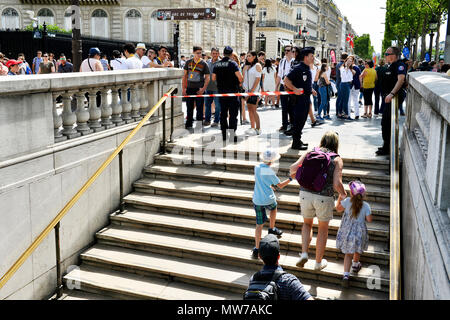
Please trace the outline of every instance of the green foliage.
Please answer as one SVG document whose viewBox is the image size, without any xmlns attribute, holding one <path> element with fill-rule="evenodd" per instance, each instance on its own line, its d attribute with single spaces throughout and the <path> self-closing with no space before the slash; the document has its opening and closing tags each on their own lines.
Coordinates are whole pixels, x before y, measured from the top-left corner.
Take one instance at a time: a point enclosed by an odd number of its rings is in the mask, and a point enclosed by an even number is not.
<svg viewBox="0 0 450 320">
<path fill-rule="evenodd" d="M 72 32 L 73 31 L 63 29 L 56 25 L 46 25 L 47 29 L 47 33 L 62 33 L 71 34 Z M 32 24 L 31 24 L 22 29 L 25 31 L 33 31 L 34 29 Z M 39 25 L 39 31 L 43 31 L 43 26 L 41 25 Z"/>
<path fill-rule="evenodd" d="M 372 59 L 372 55 L 374 51 L 374 49 L 372 45 L 371 44 L 370 35 L 368 34 L 363 34 L 362 36 L 354 38 L 354 50 L 355 54 L 361 58 L 366 59 Z"/>
</svg>

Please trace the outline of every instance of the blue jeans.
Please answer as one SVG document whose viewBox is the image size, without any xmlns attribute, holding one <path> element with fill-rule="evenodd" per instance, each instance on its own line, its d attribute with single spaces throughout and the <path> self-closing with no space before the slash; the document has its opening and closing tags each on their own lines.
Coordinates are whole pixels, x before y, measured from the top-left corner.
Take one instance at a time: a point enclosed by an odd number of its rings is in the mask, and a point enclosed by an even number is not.
<svg viewBox="0 0 450 320">
<path fill-rule="evenodd" d="M 215 104 L 215 109 L 214 122 L 219 124 L 220 120 L 220 109 L 221 111 L 219 97 L 213 97 L 215 98 L 210 97 L 206 97 L 204 98 L 205 108 L 205 121 L 207 122 L 211 122 L 211 107 L 213 100 Z M 205 94 L 216 94 L 219 92 L 217 91 L 212 91 L 206 90 Z"/>
<path fill-rule="evenodd" d="M 319 97 L 317 96 L 313 96 L 314 111 L 318 112 L 319 102 L 320 104 L 319 100 Z M 319 86 L 318 88 L 317 82 L 314 82 L 312 87 L 317 93 L 319 90 Z"/>
<path fill-rule="evenodd" d="M 319 107 L 318 110 L 318 116 L 321 117 L 322 111 L 324 116 L 327 112 L 327 106 L 328 102 L 327 97 L 327 90 L 328 90 L 327 86 L 322 86 L 324 87 L 319 87 L 319 93 L 321 98 L 321 102 Z"/>
<path fill-rule="evenodd" d="M 339 114 L 346 113 L 348 117 L 349 113 L 348 106 L 350 91 L 352 84 L 351 82 L 341 82 L 340 87 L 338 98 L 337 107 L 337 113 Z"/>
</svg>

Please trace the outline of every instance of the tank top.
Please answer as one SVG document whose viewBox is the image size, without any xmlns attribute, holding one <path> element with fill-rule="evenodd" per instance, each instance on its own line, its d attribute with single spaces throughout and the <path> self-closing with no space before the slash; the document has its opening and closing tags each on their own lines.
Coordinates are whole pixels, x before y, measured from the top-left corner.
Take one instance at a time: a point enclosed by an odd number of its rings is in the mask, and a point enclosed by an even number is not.
<svg viewBox="0 0 450 320">
<path fill-rule="evenodd" d="M 324 77 L 320 76 L 318 81 L 318 85 L 319 87 L 323 87 L 327 86 L 327 85 L 326 81 Z"/>
<path fill-rule="evenodd" d="M 366 74 L 363 80 L 363 88 L 367 89 L 374 88 L 375 86 L 375 81 L 377 73 L 375 69 L 371 68 L 367 68 L 369 69 L 365 69 L 366 73 Z"/>
<path fill-rule="evenodd" d="M 256 69 L 256 64 L 248 70 L 246 72 L 244 81 L 243 85 L 247 92 L 249 92 L 252 88 L 255 82 L 256 78 L 261 77 L 261 72 L 258 72 Z M 258 83 L 254 91 L 255 92 L 259 92 L 260 90 L 260 81 L 258 81 Z"/>
</svg>

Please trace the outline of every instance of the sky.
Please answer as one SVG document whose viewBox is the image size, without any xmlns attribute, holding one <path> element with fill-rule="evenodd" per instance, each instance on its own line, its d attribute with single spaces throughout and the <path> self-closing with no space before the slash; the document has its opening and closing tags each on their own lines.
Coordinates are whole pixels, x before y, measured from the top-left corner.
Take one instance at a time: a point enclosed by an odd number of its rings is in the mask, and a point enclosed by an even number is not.
<svg viewBox="0 0 450 320">
<path fill-rule="evenodd" d="M 359 35 L 366 33 L 370 34 L 371 42 L 376 52 L 381 54 L 382 42 L 384 35 L 385 24 L 381 24 L 385 21 L 385 10 L 380 8 L 386 6 L 386 0 L 333 0 L 343 15 L 345 15 L 355 31 Z M 441 34 L 440 41 L 444 41 L 445 39 L 447 24 L 442 24 L 440 32 Z"/>
</svg>

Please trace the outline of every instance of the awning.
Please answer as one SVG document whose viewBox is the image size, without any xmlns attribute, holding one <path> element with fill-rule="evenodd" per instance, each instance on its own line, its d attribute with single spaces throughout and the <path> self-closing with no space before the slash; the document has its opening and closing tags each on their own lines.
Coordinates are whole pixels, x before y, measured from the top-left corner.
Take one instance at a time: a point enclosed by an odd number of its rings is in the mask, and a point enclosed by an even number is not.
<svg viewBox="0 0 450 320">
<path fill-rule="evenodd" d="M 291 45 L 291 41 L 283 39 L 278 39 L 278 40 L 283 47 L 289 45 Z"/>
</svg>

